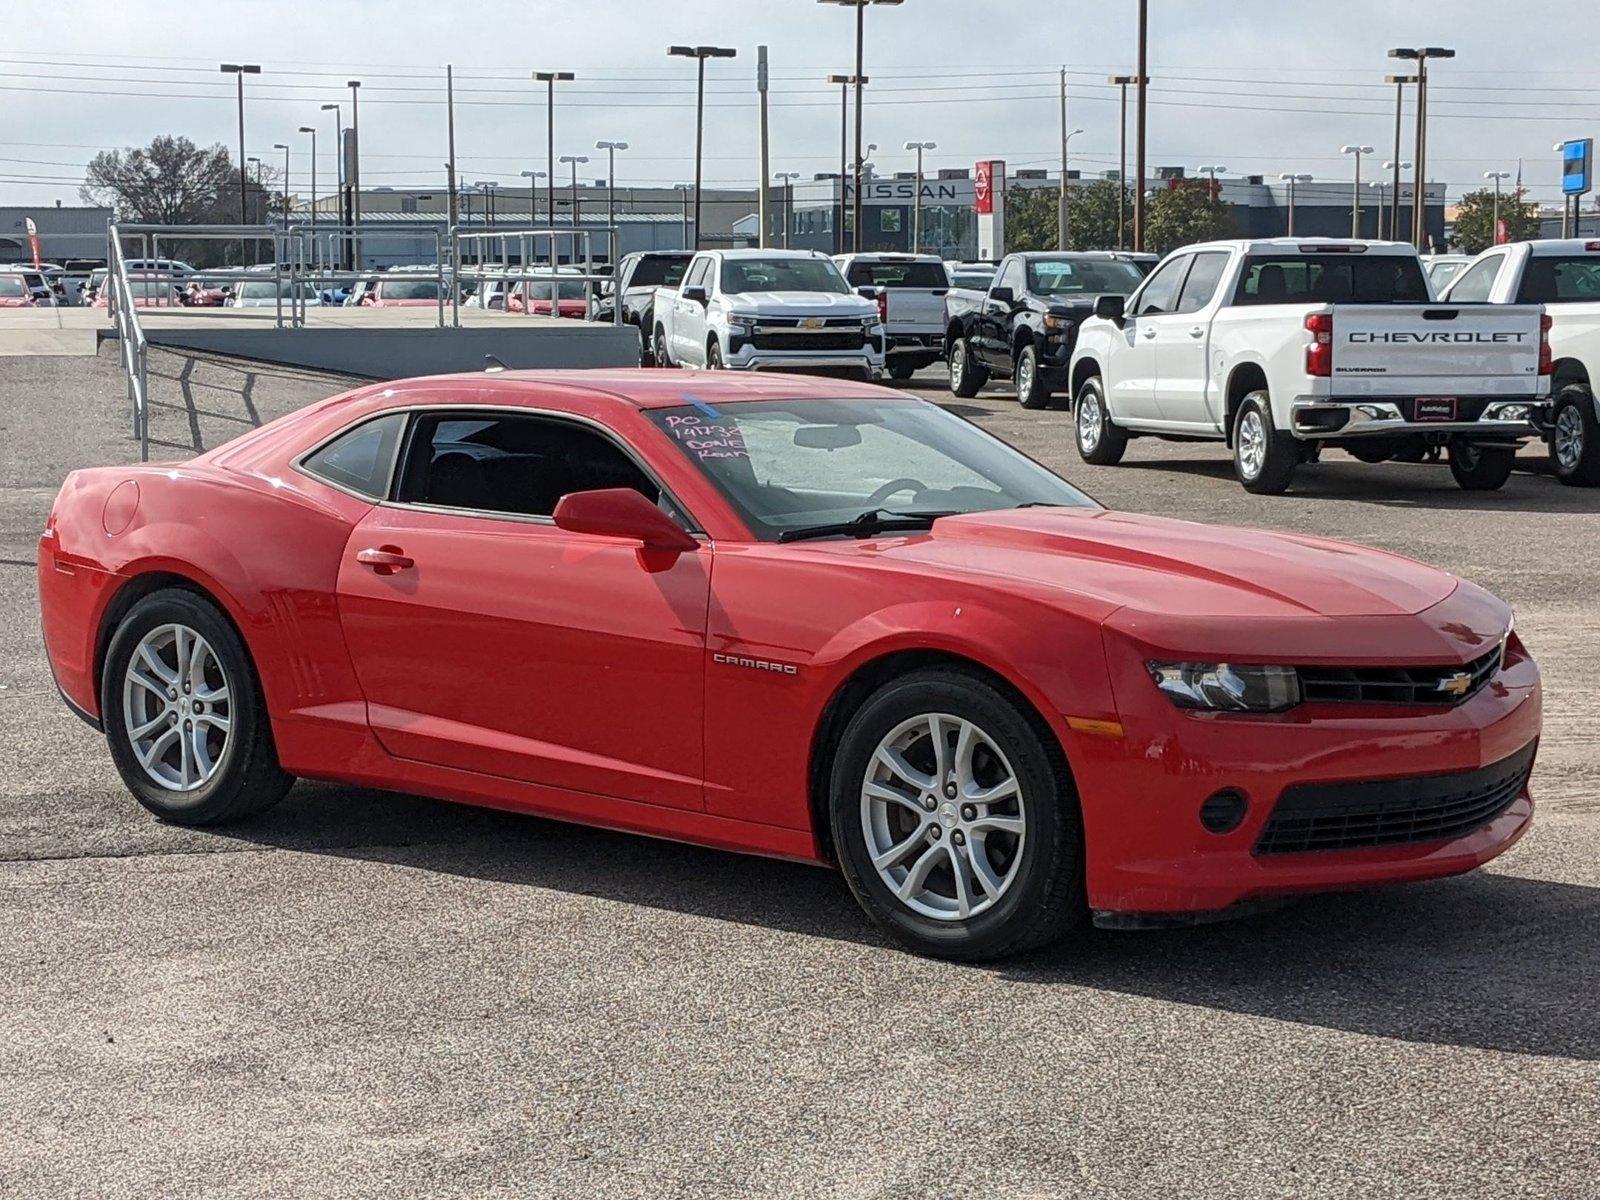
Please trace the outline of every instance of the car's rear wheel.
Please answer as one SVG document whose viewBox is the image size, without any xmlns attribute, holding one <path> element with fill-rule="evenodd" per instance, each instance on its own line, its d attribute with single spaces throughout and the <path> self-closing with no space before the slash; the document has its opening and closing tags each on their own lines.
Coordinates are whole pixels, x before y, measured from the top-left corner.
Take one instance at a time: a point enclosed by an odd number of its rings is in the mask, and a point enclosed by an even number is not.
<svg viewBox="0 0 1600 1200">
<path fill-rule="evenodd" d="M 652 356 L 657 367 L 672 367 L 676 365 L 671 358 L 668 348 L 664 328 L 658 324 L 654 330 L 652 341 Z"/>
<path fill-rule="evenodd" d="M 1295 470 L 1301 460 L 1300 448 L 1291 435 L 1277 431 L 1273 424 L 1268 393 L 1256 390 L 1244 398 L 1236 420 L 1234 432 L 1234 464 L 1237 478 L 1247 491 L 1257 494 L 1280 494 L 1287 490 Z"/>
<path fill-rule="evenodd" d="M 948 355 L 949 385 L 951 393 L 960 398 L 973 398 L 988 380 L 988 371 L 972 359 L 967 338 L 955 338 L 950 344 Z"/>
<path fill-rule="evenodd" d="M 1102 382 L 1098 376 L 1092 376 L 1085 380 L 1079 391 L 1074 407 L 1074 430 L 1077 447 L 1083 460 L 1094 465 L 1114 465 L 1121 461 L 1127 447 L 1128 437 L 1126 432 L 1112 421 L 1105 402 Z"/>
<path fill-rule="evenodd" d="M 102 718 L 113 760 L 126 785 L 143 806 L 165 820 L 188 825 L 212 825 L 256 814 L 280 800 L 294 780 L 279 765 L 257 676 L 239 635 L 211 602 L 185 589 L 163 589 L 140 599 L 118 625 L 108 648 L 101 684 Z"/>
<path fill-rule="evenodd" d="M 1448 458 L 1451 474 L 1462 489 L 1474 491 L 1490 491 L 1499 489 L 1507 482 L 1513 470 L 1516 451 L 1508 448 L 1478 446 L 1469 442 L 1455 441 L 1448 447 Z"/>
<path fill-rule="evenodd" d="M 871 918 L 901 942 L 925 954 L 972 961 L 999 958 L 1037 948 L 1059 937 L 1084 917 L 1081 816 L 1065 763 L 1046 747 L 1047 732 L 991 681 L 957 669 L 920 670 L 888 684 L 867 700 L 846 728 L 834 765 L 831 783 L 831 828 L 841 867 L 854 894 Z"/>
<path fill-rule="evenodd" d="M 898 381 L 905 381 L 911 378 L 916 368 L 914 363 L 903 362 L 891 362 L 888 366 L 887 371 L 891 379 Z"/>
<path fill-rule="evenodd" d="M 1040 371 L 1036 349 L 1032 345 L 1023 347 L 1017 355 L 1014 381 L 1017 398 L 1022 408 L 1033 410 L 1047 408 L 1051 399 L 1051 392 Z"/>
<path fill-rule="evenodd" d="M 1587 387 L 1573 384 L 1558 394 L 1553 417 L 1553 426 L 1550 437 L 1550 460 L 1555 474 L 1561 483 L 1573 486 L 1600 486 L 1600 422 L 1596 418 L 1594 397 Z"/>
</svg>

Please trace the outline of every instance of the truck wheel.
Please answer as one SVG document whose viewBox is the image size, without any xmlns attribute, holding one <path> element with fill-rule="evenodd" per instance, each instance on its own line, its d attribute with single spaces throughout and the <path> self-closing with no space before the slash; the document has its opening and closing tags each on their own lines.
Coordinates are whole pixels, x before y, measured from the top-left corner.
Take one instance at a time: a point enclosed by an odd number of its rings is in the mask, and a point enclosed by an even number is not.
<svg viewBox="0 0 1600 1200">
<path fill-rule="evenodd" d="M 1273 425 L 1269 395 L 1264 391 L 1255 391 L 1246 396 L 1239 411 L 1234 431 L 1234 463 L 1237 478 L 1247 491 L 1257 494 L 1280 494 L 1286 491 L 1300 459 L 1299 448 L 1291 435 L 1277 431 Z"/>
<path fill-rule="evenodd" d="M 651 328 L 652 323 L 646 317 L 636 324 L 640 336 L 641 352 L 641 359 L 640 366 L 645 367 L 651 367 L 657 365 L 653 349 L 653 338 L 646 335 L 646 330 Z"/>
<path fill-rule="evenodd" d="M 892 362 L 887 369 L 890 378 L 896 381 L 905 381 L 911 378 L 916 368 L 914 363 L 907 362 Z"/>
<path fill-rule="evenodd" d="M 988 371 L 971 359 L 967 339 L 963 337 L 954 340 L 951 344 L 948 357 L 949 363 L 949 384 L 951 392 L 959 398 L 970 398 L 975 396 L 988 380 Z"/>
<path fill-rule="evenodd" d="M 1030 345 L 1023 348 L 1017 358 L 1015 372 L 1015 387 L 1019 404 L 1026 409 L 1035 410 L 1048 407 L 1051 397 L 1050 390 L 1043 380 L 1039 367 L 1035 348 Z"/>
<path fill-rule="evenodd" d="M 1594 398 L 1589 389 L 1579 384 L 1564 388 L 1557 398 L 1550 441 L 1550 458 L 1554 472 L 1561 483 L 1572 486 L 1600 486 L 1600 421 L 1596 420 Z"/>
<path fill-rule="evenodd" d="M 1448 453 L 1451 473 L 1462 489 L 1472 491 L 1490 491 L 1500 489 L 1511 475 L 1515 458 L 1515 450 L 1493 447 L 1484 447 L 1465 442 L 1451 442 Z"/>
<path fill-rule="evenodd" d="M 725 370 L 719 339 L 713 338 L 708 341 L 707 346 L 705 367 L 709 370 Z"/>
<path fill-rule="evenodd" d="M 656 366 L 665 368 L 677 365 L 671 359 L 663 327 L 658 324 L 655 328 L 652 340 L 652 356 Z"/>
<path fill-rule="evenodd" d="M 1091 376 L 1084 383 L 1077 396 L 1074 425 L 1077 447 L 1083 460 L 1094 465 L 1115 465 L 1122 459 L 1128 440 L 1127 433 L 1112 422 L 1104 399 L 1102 383 L 1098 376 Z"/>
</svg>

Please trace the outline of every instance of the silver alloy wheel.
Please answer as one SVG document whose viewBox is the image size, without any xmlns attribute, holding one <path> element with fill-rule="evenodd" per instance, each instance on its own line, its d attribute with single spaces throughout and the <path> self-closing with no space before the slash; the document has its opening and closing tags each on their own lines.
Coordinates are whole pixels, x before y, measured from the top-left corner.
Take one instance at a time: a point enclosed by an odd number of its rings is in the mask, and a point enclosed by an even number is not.
<svg viewBox="0 0 1600 1200">
<path fill-rule="evenodd" d="M 1240 465 L 1246 478 L 1255 479 L 1262 470 L 1266 454 L 1266 434 L 1263 421 L 1258 411 L 1253 409 L 1245 413 L 1240 422 L 1237 438 L 1238 454 Z"/>
<path fill-rule="evenodd" d="M 1026 828 L 1026 805 L 1016 774 L 997 744 L 973 722 L 950 714 L 930 713 L 903 720 L 882 739 L 867 768 L 861 792 L 861 818 L 866 848 L 881 881 L 899 901 L 918 914 L 940 921 L 963 921 L 989 910 L 1015 882 L 1020 868 Z"/>
<path fill-rule="evenodd" d="M 1034 379 L 1034 368 L 1031 356 L 1023 355 L 1020 360 L 1017 368 L 1018 374 L 1016 389 L 1019 399 L 1027 397 L 1032 391 Z"/>
<path fill-rule="evenodd" d="M 962 386 L 965 370 L 966 347 L 964 339 L 958 339 L 953 343 L 950 353 L 949 364 L 950 380 L 952 390 L 957 390 Z"/>
<path fill-rule="evenodd" d="M 1084 452 L 1093 453 L 1100 442 L 1103 430 L 1103 413 L 1098 394 L 1091 390 L 1087 390 L 1079 397 L 1076 424 L 1079 441 Z"/>
<path fill-rule="evenodd" d="M 215 651 L 195 629 L 175 623 L 157 626 L 144 635 L 133 652 L 123 683 L 124 724 L 130 747 L 146 775 L 169 791 L 190 792 L 212 779 L 225 756 L 231 735 L 232 706 L 229 680 Z"/>
<path fill-rule="evenodd" d="M 1576 404 L 1570 403 L 1562 407 L 1557 417 L 1554 438 L 1554 448 L 1557 461 L 1562 470 L 1572 472 L 1580 466 L 1584 453 L 1584 434 L 1582 414 Z"/>
</svg>

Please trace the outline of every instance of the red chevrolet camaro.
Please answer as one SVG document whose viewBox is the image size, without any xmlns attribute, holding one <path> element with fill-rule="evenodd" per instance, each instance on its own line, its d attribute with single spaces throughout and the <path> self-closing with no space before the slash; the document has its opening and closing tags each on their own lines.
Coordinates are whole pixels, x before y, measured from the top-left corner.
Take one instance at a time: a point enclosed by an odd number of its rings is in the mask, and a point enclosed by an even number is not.
<svg viewBox="0 0 1600 1200">
<path fill-rule="evenodd" d="M 104 731 L 126 786 L 160 818 L 199 826 L 247 816 L 278 800 L 296 776 L 401 790 L 840 867 L 870 916 L 920 951 L 976 960 L 1042 945 L 1089 914 L 1113 926 L 1197 920 L 1293 895 L 1470 871 L 1514 843 L 1532 818 L 1527 784 L 1541 725 L 1540 677 L 1503 604 L 1474 585 L 1401 557 L 1348 544 L 1110 512 L 989 434 L 925 401 L 863 384 L 777 376 L 611 371 L 438 377 L 369 386 L 316 404 L 185 463 L 81 470 L 67 477 L 41 540 L 38 571 L 48 657 L 67 703 Z"/>
</svg>

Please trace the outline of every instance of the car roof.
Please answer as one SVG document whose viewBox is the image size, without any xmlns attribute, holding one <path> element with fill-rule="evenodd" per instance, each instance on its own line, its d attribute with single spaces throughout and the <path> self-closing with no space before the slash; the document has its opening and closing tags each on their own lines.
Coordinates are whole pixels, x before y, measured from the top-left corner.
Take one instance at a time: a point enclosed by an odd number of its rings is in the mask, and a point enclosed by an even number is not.
<svg viewBox="0 0 1600 1200">
<path fill-rule="evenodd" d="M 1417 252 L 1410 242 L 1385 241 L 1311 236 L 1303 238 L 1284 237 L 1257 239 L 1222 239 L 1179 247 L 1172 253 L 1214 249 L 1241 250 L 1248 254 L 1275 254 L 1314 253 L 1324 249 L 1359 246 L 1364 248 L 1363 253 L 1415 256 Z"/>
<path fill-rule="evenodd" d="M 772 248 L 744 248 L 700 252 L 715 254 L 726 260 L 765 259 L 829 259 L 828 255 L 812 250 Z"/>
<path fill-rule="evenodd" d="M 1532 240 L 1521 244 L 1526 246 L 1530 254 L 1537 256 L 1572 255 L 1591 253 L 1600 253 L 1600 238 L 1585 238 L 1548 239 Z"/>
<path fill-rule="evenodd" d="M 859 381 L 775 373 L 721 373 L 666 371 L 646 368 L 559 370 L 510 370 L 421 377 L 374 385 L 364 394 L 404 399 L 412 384 L 422 393 L 442 384 L 467 384 L 481 395 L 486 385 L 497 393 L 495 403 L 536 407 L 548 401 L 551 388 L 619 400 L 641 410 L 678 407 L 696 404 L 712 407 L 760 401 L 811 397 L 833 399 L 921 399 L 906 393 Z"/>
</svg>

